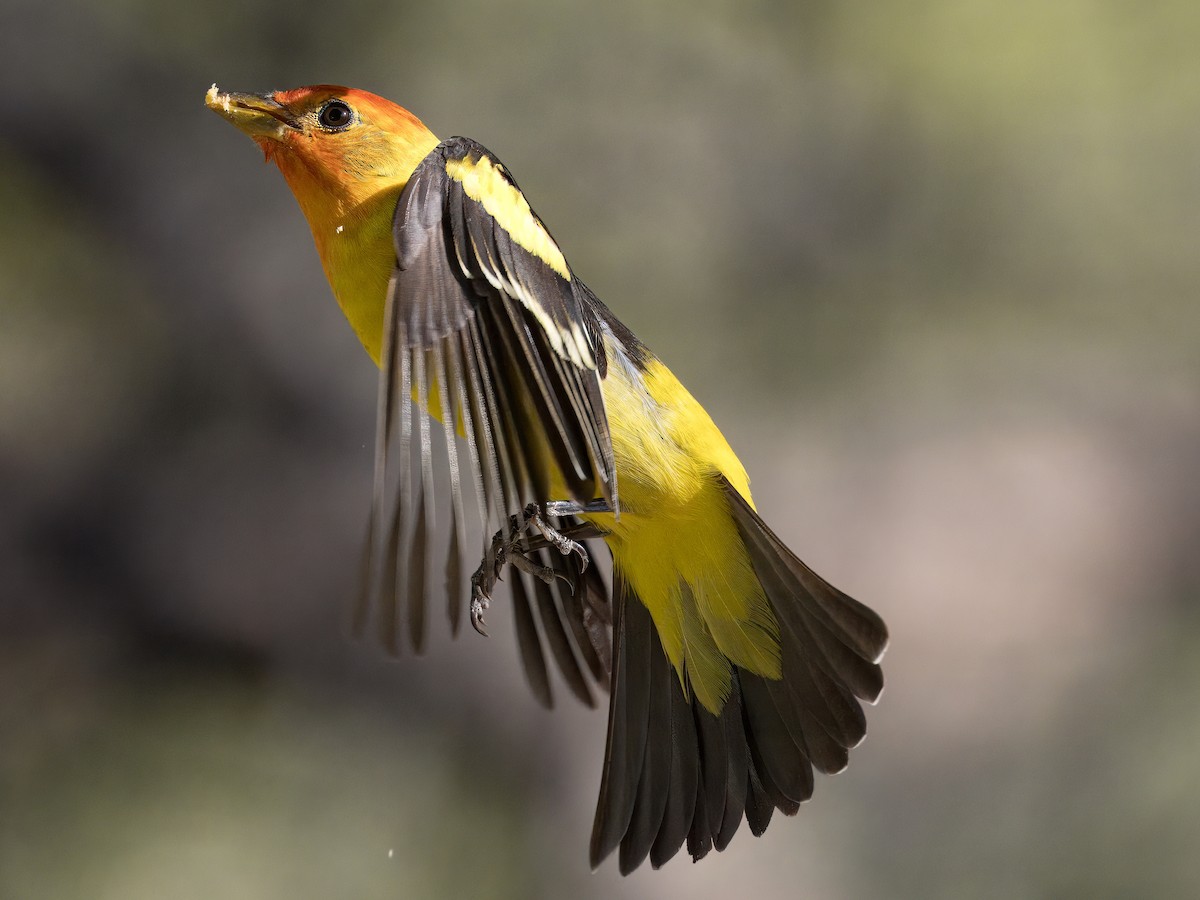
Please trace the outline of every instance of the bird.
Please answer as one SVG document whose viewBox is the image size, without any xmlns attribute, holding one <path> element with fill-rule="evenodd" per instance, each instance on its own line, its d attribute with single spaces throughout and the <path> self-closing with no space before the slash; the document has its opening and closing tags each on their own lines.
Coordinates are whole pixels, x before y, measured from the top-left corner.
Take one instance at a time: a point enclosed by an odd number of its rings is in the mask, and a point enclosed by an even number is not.
<svg viewBox="0 0 1200 900">
<path fill-rule="evenodd" d="M 726 848 L 744 820 L 758 837 L 777 811 L 793 816 L 814 791 L 814 772 L 838 773 L 867 732 L 863 706 L 880 698 L 888 630 L 879 614 L 821 579 L 758 516 L 745 469 L 708 413 L 671 372 L 580 279 L 504 164 L 479 142 L 459 136 L 440 141 L 411 111 L 366 91 L 328 84 L 261 93 L 221 92 L 214 83 L 205 104 L 251 137 L 282 174 L 306 218 L 333 295 L 379 373 L 373 493 L 355 623 L 398 653 L 405 633 L 416 652 L 424 650 L 430 601 L 444 586 L 451 629 L 456 634 L 466 607 L 477 630 L 506 571 L 522 665 L 538 700 L 552 704 L 547 653 L 574 695 L 595 706 L 595 693 L 609 693 L 606 745 L 588 855 L 593 870 L 616 851 L 623 876 L 648 861 L 657 869 L 686 847 L 694 861 Z M 483 561 L 470 578 L 462 561 L 474 545 Z M 610 584 L 594 560 L 608 549 Z"/>
</svg>

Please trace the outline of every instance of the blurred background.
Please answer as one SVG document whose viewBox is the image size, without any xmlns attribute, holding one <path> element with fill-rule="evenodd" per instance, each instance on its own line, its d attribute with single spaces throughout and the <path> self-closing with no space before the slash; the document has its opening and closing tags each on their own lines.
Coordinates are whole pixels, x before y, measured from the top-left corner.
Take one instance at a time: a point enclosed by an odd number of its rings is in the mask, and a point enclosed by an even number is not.
<svg viewBox="0 0 1200 900">
<path fill-rule="evenodd" d="M 1200 614 L 1200 478 L 1200 201 L 1200 6 L 1176 0 L 1154 4 L 921 0 L 903 4 L 727 2 L 294 2 L 243 0 L 179 6 L 150 0 L 2 0 L 0 12 L 0 703 L 0 898 L 581 897 L 1195 897 L 1200 890 Z M 371 89 L 414 109 L 438 135 L 469 134 L 504 159 L 582 277 L 693 388 L 747 463 L 763 515 L 817 572 L 882 612 L 893 630 L 887 689 L 847 774 L 819 781 L 813 801 L 756 841 L 744 830 L 725 853 L 620 879 L 612 859 L 592 875 L 585 856 L 604 743 L 605 715 L 583 709 L 557 684 L 558 710 L 539 709 L 522 680 L 506 608 L 492 610 L 492 640 L 438 626 L 426 658 L 392 661 L 344 628 L 370 495 L 375 373 L 328 293 L 307 228 L 281 178 L 247 139 L 202 107 L 212 81 L 228 89 L 260 90 L 329 81 Z"/>
</svg>

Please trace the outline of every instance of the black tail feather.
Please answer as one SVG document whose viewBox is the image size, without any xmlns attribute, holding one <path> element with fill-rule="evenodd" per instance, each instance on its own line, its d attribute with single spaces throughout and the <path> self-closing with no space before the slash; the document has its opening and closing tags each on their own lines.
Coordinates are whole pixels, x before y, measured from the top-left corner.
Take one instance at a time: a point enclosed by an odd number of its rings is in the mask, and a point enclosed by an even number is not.
<svg viewBox="0 0 1200 900">
<path fill-rule="evenodd" d="M 884 683 L 878 661 L 887 645 L 887 627 L 874 612 L 821 580 L 786 548 L 728 482 L 724 482 L 729 506 L 755 571 L 780 623 L 782 679 L 769 679 L 734 666 L 732 691 L 720 713 L 714 714 L 685 692 L 661 645 L 648 609 L 618 572 L 614 578 L 614 650 L 607 751 L 591 846 L 592 867 L 619 846 L 621 871 L 626 874 L 648 857 L 655 868 L 667 862 L 685 842 L 693 860 L 726 847 L 744 818 L 755 835 L 764 833 L 776 809 L 790 816 L 813 794 L 813 769 L 832 774 L 845 768 L 849 750 L 863 740 L 867 724 L 859 701 L 874 702 Z"/>
</svg>

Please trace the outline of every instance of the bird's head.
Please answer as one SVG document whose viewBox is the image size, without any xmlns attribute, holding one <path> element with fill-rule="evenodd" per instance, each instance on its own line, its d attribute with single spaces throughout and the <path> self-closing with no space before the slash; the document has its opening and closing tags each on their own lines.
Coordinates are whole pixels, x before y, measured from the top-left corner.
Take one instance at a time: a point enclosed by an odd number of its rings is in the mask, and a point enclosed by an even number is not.
<svg viewBox="0 0 1200 900">
<path fill-rule="evenodd" d="M 220 92 L 214 84 L 205 98 L 208 106 L 250 136 L 280 168 L 310 225 L 317 249 L 335 295 L 370 355 L 377 361 L 380 357 L 384 302 L 389 276 L 396 263 L 391 224 L 398 197 L 419 163 L 438 145 L 438 139 L 410 112 L 387 100 L 363 91 L 328 84 L 262 94 Z"/>
<path fill-rule="evenodd" d="M 382 194 L 394 196 L 404 185 L 417 165 L 439 141 L 411 112 L 383 98 L 364 91 L 333 85 L 320 85 L 259 94 L 220 91 L 214 84 L 206 95 L 206 105 L 250 136 L 263 150 L 267 160 L 278 164 L 315 231 L 320 220 L 341 220 Z"/>
</svg>

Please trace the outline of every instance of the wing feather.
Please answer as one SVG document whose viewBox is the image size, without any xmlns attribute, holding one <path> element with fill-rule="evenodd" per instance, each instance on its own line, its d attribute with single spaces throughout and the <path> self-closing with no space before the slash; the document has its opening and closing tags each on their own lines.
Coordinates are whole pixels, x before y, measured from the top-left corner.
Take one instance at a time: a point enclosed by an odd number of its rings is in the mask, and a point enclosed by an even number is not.
<svg viewBox="0 0 1200 900">
<path fill-rule="evenodd" d="M 451 629 L 457 631 L 467 590 L 462 557 L 476 538 L 485 553 L 491 536 L 531 502 L 614 500 L 615 476 L 610 436 L 600 386 L 604 361 L 591 293 L 575 280 L 555 244 L 503 166 L 481 146 L 461 137 L 441 143 L 417 168 L 399 198 L 394 221 L 396 264 L 386 300 L 377 425 L 375 481 L 365 560 L 364 593 L 355 610 L 355 626 L 362 631 L 372 616 L 382 643 L 393 653 L 405 642 L 419 653 L 427 641 L 431 557 L 443 550 Z M 590 705 L 595 703 L 589 680 L 607 688 L 609 624 L 596 611 L 607 602 L 584 599 L 605 587 L 574 572 L 582 590 L 512 578 L 514 616 L 523 663 L 534 692 L 544 704 L 552 702 L 545 655 L 552 657 L 572 693 Z M 550 484 L 565 484 L 568 496 L 549 496 Z"/>
<path fill-rule="evenodd" d="M 449 336 L 446 342 L 449 360 L 449 383 L 457 393 L 457 408 L 467 452 L 472 487 L 476 498 L 480 522 L 487 522 L 487 495 L 484 485 L 484 480 L 479 441 L 483 439 L 476 429 L 488 427 L 479 414 L 479 394 L 476 388 L 477 380 L 472 365 L 464 355 L 464 341 L 468 340 L 468 329 Z"/>
<path fill-rule="evenodd" d="M 451 495 L 449 541 L 445 572 L 446 579 L 447 609 L 453 635 L 457 634 L 466 589 L 462 571 L 461 550 L 466 541 L 460 465 L 455 429 L 457 422 L 461 422 L 459 399 L 461 384 L 450 382 L 452 366 L 447 364 L 447 358 L 455 344 L 450 336 L 433 345 L 431 356 L 434 367 L 434 379 L 439 388 L 443 434 L 447 455 Z"/>
<path fill-rule="evenodd" d="M 559 613 L 560 604 L 555 597 L 562 582 L 557 577 L 552 585 L 537 579 L 533 582 L 535 598 L 546 641 L 553 657 L 571 692 L 586 706 L 595 707 L 595 700 L 576 658 L 571 637 L 564 625 Z M 561 567 L 551 560 L 545 550 L 534 553 L 534 560 L 540 565 L 549 565 L 561 571 Z"/>
</svg>

